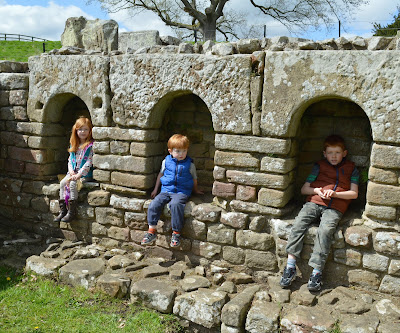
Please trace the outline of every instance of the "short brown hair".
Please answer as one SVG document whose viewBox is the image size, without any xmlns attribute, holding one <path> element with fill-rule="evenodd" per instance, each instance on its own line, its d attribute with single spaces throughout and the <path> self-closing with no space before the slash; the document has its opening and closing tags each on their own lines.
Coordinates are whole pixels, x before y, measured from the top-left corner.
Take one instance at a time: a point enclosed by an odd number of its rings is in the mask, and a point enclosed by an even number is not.
<svg viewBox="0 0 400 333">
<path fill-rule="evenodd" d="M 337 135 L 329 135 L 324 141 L 324 151 L 325 151 L 327 147 L 333 147 L 338 146 L 342 148 L 344 152 L 344 150 L 346 150 L 344 139 L 341 136 Z"/>
<path fill-rule="evenodd" d="M 168 149 L 174 149 L 172 148 L 181 149 L 188 149 L 189 147 L 189 140 L 186 136 L 179 134 L 173 134 L 168 141 Z"/>
</svg>

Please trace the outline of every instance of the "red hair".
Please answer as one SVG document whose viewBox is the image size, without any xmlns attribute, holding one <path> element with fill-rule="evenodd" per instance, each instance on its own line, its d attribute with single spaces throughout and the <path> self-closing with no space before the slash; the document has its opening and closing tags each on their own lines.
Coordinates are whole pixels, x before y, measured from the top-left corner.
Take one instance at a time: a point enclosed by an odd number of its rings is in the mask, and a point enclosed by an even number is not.
<svg viewBox="0 0 400 333">
<path fill-rule="evenodd" d="M 324 141 L 324 151 L 325 151 L 327 147 L 334 147 L 338 146 L 341 147 L 344 152 L 346 149 L 344 140 L 341 136 L 337 135 L 329 135 Z"/>
<path fill-rule="evenodd" d="M 189 140 L 186 136 L 179 134 L 173 134 L 168 141 L 168 149 L 174 149 L 172 148 L 181 149 L 188 149 L 189 147 Z"/>
<path fill-rule="evenodd" d="M 77 152 L 78 149 L 80 145 L 80 140 L 77 134 L 77 130 L 82 127 L 86 125 L 89 129 L 89 133 L 87 137 L 85 142 L 81 145 L 81 149 L 84 149 L 87 145 L 93 141 L 92 132 L 93 125 L 92 124 L 91 120 L 85 117 L 81 116 L 76 121 L 72 128 L 72 131 L 70 139 L 70 148 L 67 150 L 70 152 Z"/>
</svg>

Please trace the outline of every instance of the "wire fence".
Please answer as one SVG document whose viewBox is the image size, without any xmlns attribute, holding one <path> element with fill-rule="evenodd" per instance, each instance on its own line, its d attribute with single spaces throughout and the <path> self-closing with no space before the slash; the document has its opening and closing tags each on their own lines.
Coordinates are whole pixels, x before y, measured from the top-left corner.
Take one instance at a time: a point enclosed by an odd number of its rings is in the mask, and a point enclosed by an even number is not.
<svg viewBox="0 0 400 333">
<path fill-rule="evenodd" d="M 46 47 L 45 43 L 49 41 L 48 40 L 43 38 L 25 35 L 18 34 L 0 33 L 0 42 L 1 40 L 6 41 L 20 41 L 33 42 L 37 41 L 38 42 L 42 42 L 43 48 L 43 52 L 46 52 Z"/>
</svg>

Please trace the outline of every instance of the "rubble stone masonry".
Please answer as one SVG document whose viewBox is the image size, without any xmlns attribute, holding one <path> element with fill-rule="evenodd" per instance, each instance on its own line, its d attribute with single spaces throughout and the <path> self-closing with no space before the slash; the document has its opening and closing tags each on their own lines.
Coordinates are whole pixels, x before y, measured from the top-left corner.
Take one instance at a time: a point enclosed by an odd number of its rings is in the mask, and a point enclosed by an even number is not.
<svg viewBox="0 0 400 333">
<path fill-rule="evenodd" d="M 314 42 L 281 37 L 261 40 L 245 40 L 225 45 L 166 46 L 148 47 L 132 53 L 117 51 L 99 53 L 65 48 L 31 58 L 28 64 L 0 60 L 0 214 L 24 228 L 38 233 L 97 243 L 107 247 L 125 247 L 141 250 L 140 241 L 147 226 L 146 213 L 152 188 L 166 152 L 166 141 L 173 132 L 187 133 L 192 143 L 189 152 L 197 167 L 199 185 L 208 193 L 203 196 L 193 196 L 186 206 L 182 246 L 176 250 L 170 250 L 169 240 L 171 233 L 170 216 L 167 206 L 159 223 L 157 245 L 150 250 L 155 254 L 169 257 L 186 258 L 202 265 L 212 264 L 256 275 L 265 272 L 276 273 L 285 263 L 284 247 L 296 214 L 304 200 L 299 190 L 314 161 L 321 157 L 321 144 L 324 137 L 332 133 L 344 135 L 351 158 L 361 172 L 360 196 L 352 205 L 339 226 L 327 266 L 331 279 L 342 285 L 351 284 L 400 295 L 400 55 L 397 38 L 343 39 Z M 75 118 L 82 113 L 90 116 L 94 125 L 94 181 L 85 185 L 80 192 L 78 219 L 71 223 L 54 223 L 53 219 L 58 210 L 58 174 L 65 173 L 69 132 Z M 309 258 L 315 234 L 316 225 L 308 231 L 302 258 Z M 305 260 L 300 269 L 306 274 L 309 270 Z"/>
</svg>

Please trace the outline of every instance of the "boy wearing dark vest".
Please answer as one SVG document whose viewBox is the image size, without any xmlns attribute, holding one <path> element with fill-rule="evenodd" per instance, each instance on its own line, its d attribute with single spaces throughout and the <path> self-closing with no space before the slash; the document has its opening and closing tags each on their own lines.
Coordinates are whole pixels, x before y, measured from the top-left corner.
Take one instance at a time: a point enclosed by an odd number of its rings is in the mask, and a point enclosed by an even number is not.
<svg viewBox="0 0 400 333">
<path fill-rule="evenodd" d="M 309 260 L 309 264 L 313 269 L 307 285 L 309 291 L 317 291 L 321 290 L 322 271 L 330 251 L 332 241 L 336 228 L 352 199 L 356 199 L 358 195 L 359 174 L 353 162 L 346 160 L 347 151 L 342 137 L 335 135 L 329 135 L 324 142 L 324 159 L 316 163 L 302 188 L 301 193 L 308 196 L 307 201 L 296 218 L 288 239 L 286 250 L 288 258 L 280 283 L 281 287 L 285 288 L 289 287 L 296 276 L 296 259 L 300 257 L 303 246 L 303 239 L 311 223 L 320 218 L 319 224 L 312 254 Z"/>
<path fill-rule="evenodd" d="M 196 169 L 192 159 L 187 154 L 189 146 L 189 140 L 185 135 L 175 134 L 168 140 L 168 149 L 169 155 L 162 161 L 161 169 L 156 181 L 155 187 L 151 194 L 153 199 L 149 206 L 147 218 L 148 220 L 149 228 L 141 243 L 143 245 L 147 245 L 153 243 L 156 239 L 156 229 L 158 221 L 165 205 L 169 203 L 171 215 L 171 223 L 173 232 L 170 244 L 171 248 L 180 246 L 180 233 L 183 227 L 184 219 L 184 208 L 192 192 L 199 194 L 204 194 L 198 189 Z M 157 194 L 161 184 L 161 193 Z"/>
</svg>

